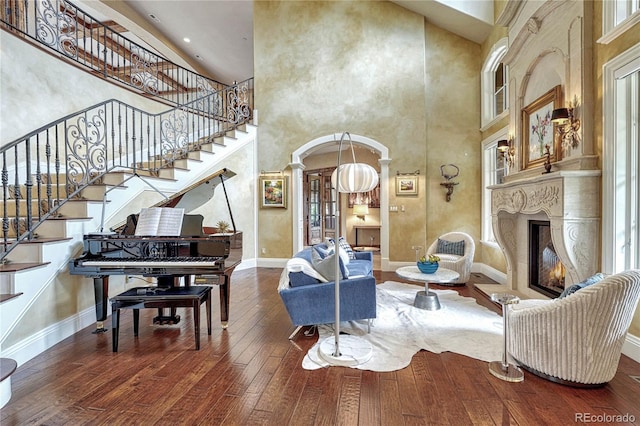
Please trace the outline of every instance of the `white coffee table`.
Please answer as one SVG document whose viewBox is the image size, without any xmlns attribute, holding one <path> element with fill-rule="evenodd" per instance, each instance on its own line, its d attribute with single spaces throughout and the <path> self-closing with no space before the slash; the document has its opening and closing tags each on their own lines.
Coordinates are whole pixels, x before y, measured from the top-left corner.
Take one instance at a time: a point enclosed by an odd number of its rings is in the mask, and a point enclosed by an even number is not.
<svg viewBox="0 0 640 426">
<path fill-rule="evenodd" d="M 448 283 L 457 280 L 460 274 L 452 270 L 440 267 L 433 274 L 426 274 L 421 272 L 417 266 L 406 266 L 397 269 L 396 272 L 397 275 L 408 280 L 423 282 L 425 283 L 425 290 L 417 292 L 414 302 L 414 306 L 421 309 L 430 310 L 437 310 L 441 308 L 437 295 L 433 292 L 429 291 L 429 283 Z"/>
</svg>

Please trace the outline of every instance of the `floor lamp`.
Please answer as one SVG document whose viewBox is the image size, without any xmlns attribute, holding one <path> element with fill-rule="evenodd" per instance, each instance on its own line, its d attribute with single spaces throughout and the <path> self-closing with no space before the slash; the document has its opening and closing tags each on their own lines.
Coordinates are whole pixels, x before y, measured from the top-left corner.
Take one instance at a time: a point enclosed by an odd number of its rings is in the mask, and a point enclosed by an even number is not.
<svg viewBox="0 0 640 426">
<path fill-rule="evenodd" d="M 356 163 L 351 137 L 348 132 L 343 132 L 339 144 L 337 166 L 332 175 L 331 181 L 336 193 L 336 235 L 334 239 L 334 247 L 335 301 L 335 318 L 334 335 L 325 339 L 320 343 L 319 356 L 325 361 L 332 365 L 353 366 L 367 362 L 372 357 L 372 347 L 369 342 L 357 336 L 348 335 L 340 336 L 340 281 L 341 273 L 340 266 L 339 245 L 338 241 L 340 234 L 340 193 L 357 193 L 370 191 L 376 187 L 378 182 L 378 175 L 376 170 L 368 164 Z M 341 155 L 344 138 L 348 138 L 353 158 L 353 163 L 341 164 Z"/>
</svg>

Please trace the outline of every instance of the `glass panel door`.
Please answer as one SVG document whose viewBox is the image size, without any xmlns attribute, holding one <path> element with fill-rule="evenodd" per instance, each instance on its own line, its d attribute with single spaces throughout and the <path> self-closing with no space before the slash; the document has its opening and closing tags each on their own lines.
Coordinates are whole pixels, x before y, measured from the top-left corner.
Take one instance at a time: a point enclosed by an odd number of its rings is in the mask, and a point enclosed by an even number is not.
<svg viewBox="0 0 640 426">
<path fill-rule="evenodd" d="M 321 178 L 317 175 L 309 175 L 308 178 L 309 189 L 308 194 L 308 244 L 313 245 L 322 242 L 322 221 L 321 198 Z"/>
<path fill-rule="evenodd" d="M 323 176 L 323 201 L 324 223 L 324 238 L 336 238 L 336 207 L 335 192 L 332 187 L 331 182 L 331 173 L 325 173 Z"/>
</svg>

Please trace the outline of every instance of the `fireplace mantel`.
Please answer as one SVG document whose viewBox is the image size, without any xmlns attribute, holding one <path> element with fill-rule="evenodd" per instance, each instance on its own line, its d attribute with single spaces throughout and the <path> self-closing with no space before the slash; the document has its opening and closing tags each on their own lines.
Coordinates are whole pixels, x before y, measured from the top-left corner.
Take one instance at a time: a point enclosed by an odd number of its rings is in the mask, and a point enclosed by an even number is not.
<svg viewBox="0 0 640 426">
<path fill-rule="evenodd" d="M 601 174 L 600 170 L 569 170 L 542 174 L 498 185 L 491 186 L 492 218 L 495 237 L 505 255 L 507 268 L 507 286 L 532 297 L 541 297 L 528 287 L 528 221 L 534 219 L 544 219 L 550 222 L 553 243 L 559 257 L 566 269 L 566 285 L 579 282 L 596 272 L 599 265 L 600 188 Z"/>
</svg>

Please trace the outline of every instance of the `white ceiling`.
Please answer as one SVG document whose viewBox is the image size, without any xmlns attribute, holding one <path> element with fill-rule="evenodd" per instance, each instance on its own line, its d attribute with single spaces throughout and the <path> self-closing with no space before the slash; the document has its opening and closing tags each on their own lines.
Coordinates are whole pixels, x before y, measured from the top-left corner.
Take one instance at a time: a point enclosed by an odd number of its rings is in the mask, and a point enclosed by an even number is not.
<svg viewBox="0 0 640 426">
<path fill-rule="evenodd" d="M 189 56 L 189 62 L 206 71 L 215 79 L 228 84 L 235 80 L 242 81 L 253 76 L 253 1 L 247 0 L 125 0 L 126 4 L 132 8 L 163 34 L 178 48 Z M 489 33 L 492 25 L 488 21 L 493 21 L 493 0 L 409 0 L 393 2 L 424 16 L 428 21 L 436 25 L 477 43 L 481 43 Z M 189 43 L 184 41 L 185 36 L 191 39 Z"/>
<path fill-rule="evenodd" d="M 246 0 L 170 0 L 126 0 L 125 2 L 168 38 L 175 46 L 189 56 L 189 62 L 195 62 L 217 80 L 227 84 L 237 81 L 243 81 L 253 76 L 253 2 Z M 185 36 L 191 39 L 189 43 L 184 41 Z M 155 16 L 156 20 L 151 19 L 150 14 Z"/>
</svg>

